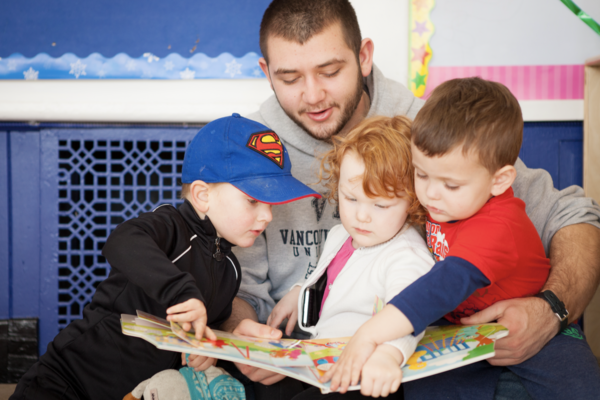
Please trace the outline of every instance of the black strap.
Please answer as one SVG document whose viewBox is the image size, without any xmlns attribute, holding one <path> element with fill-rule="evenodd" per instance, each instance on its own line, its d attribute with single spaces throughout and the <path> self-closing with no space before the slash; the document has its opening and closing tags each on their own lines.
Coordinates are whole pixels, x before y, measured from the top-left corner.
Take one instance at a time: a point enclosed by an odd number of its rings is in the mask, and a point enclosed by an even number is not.
<svg viewBox="0 0 600 400">
<path fill-rule="evenodd" d="M 535 295 L 535 296 L 546 300 L 557 317 L 559 319 L 560 325 L 559 333 L 566 329 L 569 323 L 568 318 L 569 313 L 566 309 L 564 304 L 551 290 L 546 290 L 542 292 Z"/>
</svg>

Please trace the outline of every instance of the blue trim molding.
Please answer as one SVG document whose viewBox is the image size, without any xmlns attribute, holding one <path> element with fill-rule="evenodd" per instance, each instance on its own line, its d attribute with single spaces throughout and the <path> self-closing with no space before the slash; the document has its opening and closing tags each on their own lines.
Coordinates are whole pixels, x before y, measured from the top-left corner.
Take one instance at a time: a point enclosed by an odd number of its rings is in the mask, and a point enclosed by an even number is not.
<svg viewBox="0 0 600 400">
<path fill-rule="evenodd" d="M 142 57 L 132 58 L 124 53 L 120 53 L 111 58 L 105 58 L 100 54 L 94 53 L 84 58 L 80 58 L 70 52 L 58 58 L 53 58 L 47 54 L 41 53 L 31 58 L 27 58 L 18 53 L 0 59 L 0 79 L 23 79 L 28 80 L 51 79 L 172 79 L 176 80 L 203 79 L 249 79 L 266 77 L 258 65 L 259 55 L 251 51 L 244 56 L 237 58 L 228 53 L 223 53 L 217 57 L 212 58 L 200 53 L 186 59 L 175 53 L 170 54 L 163 58 L 156 56 L 151 53 L 144 53 Z"/>
</svg>

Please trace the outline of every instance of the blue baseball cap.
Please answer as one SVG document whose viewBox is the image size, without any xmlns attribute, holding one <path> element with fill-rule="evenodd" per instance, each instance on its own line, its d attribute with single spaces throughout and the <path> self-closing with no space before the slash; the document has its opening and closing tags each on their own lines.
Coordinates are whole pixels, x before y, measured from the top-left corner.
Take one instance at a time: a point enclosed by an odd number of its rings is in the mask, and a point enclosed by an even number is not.
<svg viewBox="0 0 600 400">
<path fill-rule="evenodd" d="M 220 118 L 209 123 L 199 131 L 186 149 L 182 173 L 182 183 L 191 183 L 197 179 L 209 183 L 227 182 L 231 184 L 247 195 L 261 202 L 271 204 L 281 204 L 307 197 L 322 197 L 317 193 L 291 175 L 291 163 L 286 149 L 276 133 L 262 124 L 242 117 L 235 112 L 231 117 Z"/>
</svg>

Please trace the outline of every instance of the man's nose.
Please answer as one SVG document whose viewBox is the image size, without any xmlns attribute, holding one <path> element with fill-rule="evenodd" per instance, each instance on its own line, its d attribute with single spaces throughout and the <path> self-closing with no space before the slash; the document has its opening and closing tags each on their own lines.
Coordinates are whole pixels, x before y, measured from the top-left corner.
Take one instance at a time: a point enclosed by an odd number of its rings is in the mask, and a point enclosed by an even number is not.
<svg viewBox="0 0 600 400">
<path fill-rule="evenodd" d="M 303 95 L 303 99 L 306 104 L 316 105 L 325 100 L 325 91 L 323 87 L 319 81 L 317 77 L 307 77 Z"/>
</svg>

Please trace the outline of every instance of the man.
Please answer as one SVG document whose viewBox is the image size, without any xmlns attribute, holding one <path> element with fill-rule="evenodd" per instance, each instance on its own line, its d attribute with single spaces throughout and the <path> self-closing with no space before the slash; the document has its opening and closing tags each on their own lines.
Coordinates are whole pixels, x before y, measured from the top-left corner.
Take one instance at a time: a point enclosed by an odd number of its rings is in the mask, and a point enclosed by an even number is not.
<svg viewBox="0 0 600 400">
<path fill-rule="evenodd" d="M 259 62 L 275 94 L 261 105 L 259 112 L 249 116 L 275 130 L 286 144 L 294 166 L 293 175 L 307 185 L 317 182 L 318 156 L 329 148 L 329 139 L 334 135 L 344 135 L 363 119 L 375 115 L 406 115 L 413 118 L 424 103 L 399 83 L 386 79 L 373 63 L 374 44 L 370 39 L 362 39 L 354 11 L 346 0 L 274 0 L 264 14 L 260 32 L 261 49 L 264 56 Z M 265 322 L 274 304 L 286 294 L 292 284 L 309 275 L 316 266 L 319 254 L 330 228 L 339 222 L 335 206 L 322 201 L 306 199 L 273 208 L 273 221 L 254 247 L 235 252 L 244 268 L 242 285 L 232 315 L 225 328 L 250 335 L 272 337 L 282 334 L 265 325 L 260 325 L 244 319 Z M 544 290 L 550 290 L 565 304 L 570 322 L 579 318 L 594 293 L 600 278 L 600 210 L 577 186 L 556 192 L 546 171 L 527 169 L 519 159 L 516 165 L 518 176 L 513 186 L 516 195 L 526 202 L 528 214 L 538 230 L 551 261 L 552 269 Z M 468 324 L 497 320 L 509 328 L 510 336 L 498 342 L 496 356 L 489 362 L 499 366 L 519 363 L 537 353 L 546 342 L 559 332 L 560 322 L 547 301 L 539 297 L 501 301 L 468 319 Z M 254 381 L 269 385 L 283 378 L 267 371 L 239 365 L 240 370 Z M 282 322 L 273 316 L 275 323 Z"/>
</svg>

